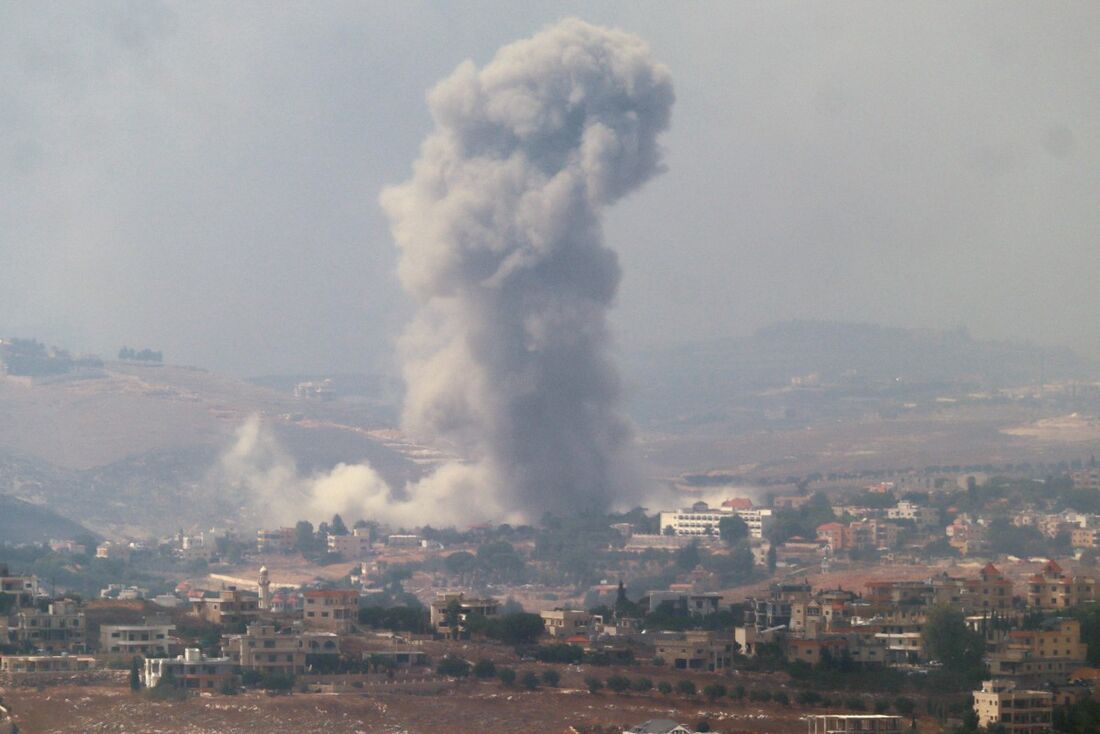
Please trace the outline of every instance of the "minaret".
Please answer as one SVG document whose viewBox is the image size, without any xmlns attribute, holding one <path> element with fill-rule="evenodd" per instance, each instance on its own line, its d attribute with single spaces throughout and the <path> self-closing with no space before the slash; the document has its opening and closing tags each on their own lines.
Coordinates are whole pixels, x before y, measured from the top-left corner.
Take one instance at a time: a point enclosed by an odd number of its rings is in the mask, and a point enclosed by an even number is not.
<svg viewBox="0 0 1100 734">
<path fill-rule="evenodd" d="M 268 611 L 270 607 L 270 582 L 267 566 L 260 566 L 258 583 L 259 591 L 259 610 Z"/>
</svg>

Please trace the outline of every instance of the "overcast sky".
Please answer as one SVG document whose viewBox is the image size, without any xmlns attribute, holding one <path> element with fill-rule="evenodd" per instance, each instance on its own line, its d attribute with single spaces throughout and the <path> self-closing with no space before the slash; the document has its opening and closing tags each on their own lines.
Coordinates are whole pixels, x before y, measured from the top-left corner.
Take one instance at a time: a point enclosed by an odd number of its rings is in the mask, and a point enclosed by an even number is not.
<svg viewBox="0 0 1100 734">
<path fill-rule="evenodd" d="M 395 276 L 397 253 L 377 201 L 382 186 L 407 180 L 419 143 L 431 127 L 424 93 L 465 58 L 484 65 L 498 48 L 568 14 L 636 32 L 671 70 L 677 94 L 671 129 L 664 137 L 669 171 L 608 212 L 606 240 L 619 252 L 624 276 L 613 320 L 621 345 L 631 348 L 744 334 L 780 318 L 824 318 L 946 328 L 965 325 L 977 336 L 1069 344 L 1100 357 L 1100 3 L 412 3 L 31 3 L 0 1 L 0 333 L 33 336 L 110 356 L 121 344 L 162 349 L 169 360 L 248 374 L 282 371 L 364 371 L 391 367 L 393 340 L 410 313 Z"/>
</svg>

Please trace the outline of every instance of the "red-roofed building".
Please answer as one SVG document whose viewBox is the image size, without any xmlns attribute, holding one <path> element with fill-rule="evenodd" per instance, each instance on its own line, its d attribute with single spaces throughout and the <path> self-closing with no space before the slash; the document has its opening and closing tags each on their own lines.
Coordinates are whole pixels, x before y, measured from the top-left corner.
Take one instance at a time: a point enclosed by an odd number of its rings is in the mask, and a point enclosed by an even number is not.
<svg viewBox="0 0 1100 734">
<path fill-rule="evenodd" d="M 750 498 L 737 497 L 725 500 L 722 504 L 722 507 L 734 510 L 750 510 L 754 506 Z"/>
<path fill-rule="evenodd" d="M 1040 609 L 1064 609 L 1097 600 L 1096 579 L 1086 576 L 1067 576 L 1059 564 L 1050 559 L 1041 570 L 1028 579 L 1028 606 Z"/>
</svg>

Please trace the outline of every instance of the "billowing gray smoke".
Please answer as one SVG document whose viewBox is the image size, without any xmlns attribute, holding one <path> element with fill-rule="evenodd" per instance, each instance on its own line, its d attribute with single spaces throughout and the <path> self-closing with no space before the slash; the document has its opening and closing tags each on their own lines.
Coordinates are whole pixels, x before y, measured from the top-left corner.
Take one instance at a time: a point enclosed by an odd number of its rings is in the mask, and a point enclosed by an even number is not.
<svg viewBox="0 0 1100 734">
<path fill-rule="evenodd" d="M 657 135 L 667 127 L 674 97 L 668 69 L 654 62 L 646 45 L 632 35 L 571 19 L 502 49 L 484 69 L 466 61 L 428 95 L 436 128 L 424 142 L 410 181 L 384 191 L 381 200 L 402 253 L 399 277 L 421 307 L 402 344 L 408 395 L 404 413 L 405 427 L 415 435 L 452 444 L 473 462 L 443 494 L 468 493 L 463 501 L 535 518 L 543 511 L 570 513 L 603 508 L 638 491 L 629 456 L 631 429 L 619 412 L 620 384 L 610 357 L 606 314 L 621 278 L 616 254 L 603 245 L 600 212 L 662 170 Z"/>
</svg>

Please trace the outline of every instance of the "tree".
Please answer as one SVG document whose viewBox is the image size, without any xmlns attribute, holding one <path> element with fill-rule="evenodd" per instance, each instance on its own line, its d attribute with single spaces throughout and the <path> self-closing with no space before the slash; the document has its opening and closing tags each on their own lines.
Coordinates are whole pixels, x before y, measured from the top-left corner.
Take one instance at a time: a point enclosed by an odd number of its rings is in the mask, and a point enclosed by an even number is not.
<svg viewBox="0 0 1100 734">
<path fill-rule="evenodd" d="M 732 546 L 749 537 L 749 528 L 746 522 L 738 515 L 733 515 L 729 517 L 723 517 L 719 522 L 718 527 L 721 540 L 728 546 Z"/>
<path fill-rule="evenodd" d="M 775 702 L 781 705 L 785 706 L 789 705 L 790 701 L 787 693 L 783 691 L 780 691 L 775 694 L 773 698 Z"/>
<path fill-rule="evenodd" d="M 596 694 L 604 687 L 602 681 L 598 678 L 594 676 L 587 676 L 585 679 L 586 686 L 591 694 Z"/>
<path fill-rule="evenodd" d="M 676 689 L 680 694 L 687 696 L 696 696 L 697 690 L 695 683 L 690 680 L 685 679 L 678 682 Z"/>
<path fill-rule="evenodd" d="M 539 684 L 539 678 L 537 674 L 532 671 L 526 671 L 521 677 L 520 682 L 523 687 L 528 690 L 534 690 L 538 688 Z"/>
<path fill-rule="evenodd" d="M 698 566 L 701 560 L 701 556 L 697 541 L 692 541 L 692 543 L 678 550 L 676 554 L 676 565 L 683 570 L 692 570 Z"/>
<path fill-rule="evenodd" d="M 490 619 L 486 632 L 487 636 L 497 639 L 506 644 L 513 645 L 535 644 L 545 631 L 545 624 L 540 615 L 531 613 L 521 612 Z"/>
<path fill-rule="evenodd" d="M 725 696 L 727 692 L 726 688 L 723 684 L 717 683 L 709 683 L 703 690 L 704 694 L 711 703 L 712 703 Z"/>
<path fill-rule="evenodd" d="M 617 693 L 625 692 L 630 686 L 630 680 L 626 676 L 618 675 L 613 675 L 608 677 L 606 682 L 607 688 Z"/>
<path fill-rule="evenodd" d="M 777 554 L 776 545 L 773 543 L 770 545 L 766 555 L 767 566 L 769 573 L 774 573 L 777 565 Z"/>
<path fill-rule="evenodd" d="M 313 525 L 310 521 L 303 520 L 296 523 L 295 530 L 296 546 L 299 551 L 303 553 L 309 553 L 316 549 L 316 542 Z"/>
<path fill-rule="evenodd" d="M 140 690 L 142 686 L 140 675 L 140 657 L 134 656 L 131 661 L 129 680 L 130 689 L 135 692 Z"/>
<path fill-rule="evenodd" d="M 916 706 L 915 702 L 907 697 L 899 696 L 894 701 L 894 708 L 901 716 L 911 716 L 915 710 Z"/>
<path fill-rule="evenodd" d="M 557 670 L 548 669 L 542 672 L 542 680 L 548 687 L 557 687 L 560 682 L 560 675 Z"/>
<path fill-rule="evenodd" d="M 962 612 L 942 604 L 929 612 L 922 634 L 922 639 L 929 657 L 942 663 L 946 669 L 966 673 L 971 673 L 981 668 L 984 649 L 984 641 L 981 634 L 973 631 L 967 626 Z"/>
<path fill-rule="evenodd" d="M 635 679 L 632 685 L 633 690 L 643 693 L 648 692 L 653 689 L 653 682 L 648 677 L 640 677 L 642 678 Z"/>
<path fill-rule="evenodd" d="M 333 516 L 329 529 L 332 535 L 342 536 L 350 534 L 344 522 L 338 513 Z"/>
<path fill-rule="evenodd" d="M 495 677 L 497 673 L 495 664 L 492 660 L 484 659 L 480 659 L 474 664 L 472 671 L 474 676 L 480 679 L 486 679 Z"/>
<path fill-rule="evenodd" d="M 441 660 L 437 667 L 437 673 L 442 676 L 460 678 L 465 678 L 470 674 L 471 668 L 470 664 L 464 659 L 448 655 Z"/>
<path fill-rule="evenodd" d="M 810 706 L 818 704 L 822 698 L 820 694 L 815 691 L 809 690 L 805 690 L 798 693 L 795 700 L 799 705 Z"/>
<path fill-rule="evenodd" d="M 664 695 L 668 695 L 672 693 L 673 689 L 672 685 L 667 681 L 660 681 L 657 685 L 657 689 L 660 693 Z"/>
<path fill-rule="evenodd" d="M 497 671 L 497 676 L 504 685 L 511 686 L 515 682 L 517 675 L 516 671 L 511 668 L 502 668 Z"/>
</svg>

